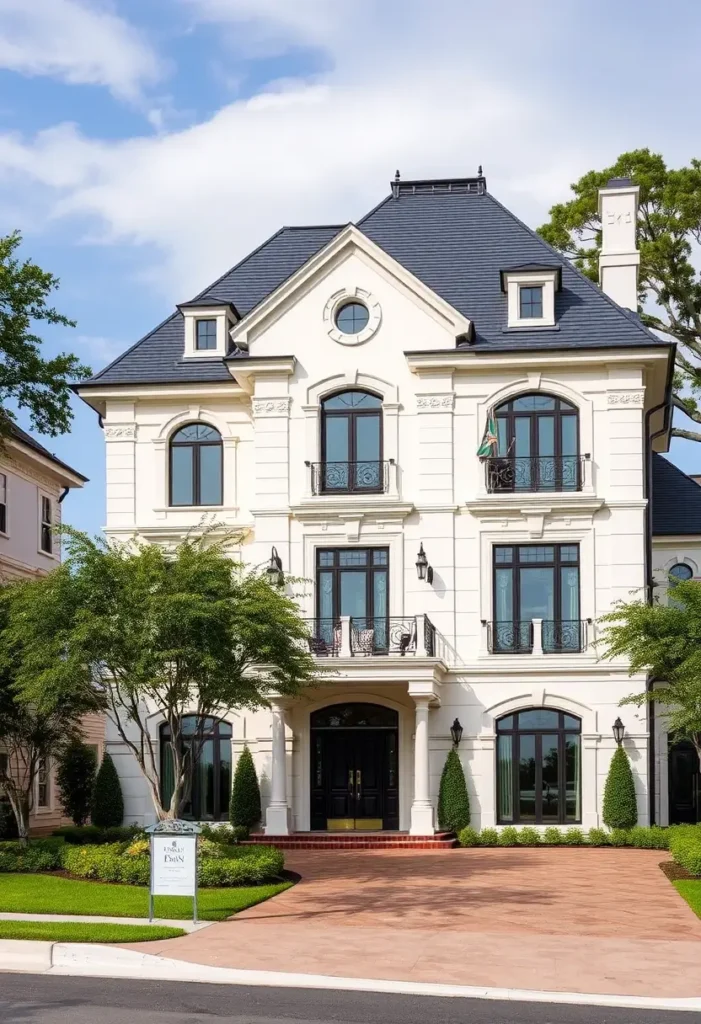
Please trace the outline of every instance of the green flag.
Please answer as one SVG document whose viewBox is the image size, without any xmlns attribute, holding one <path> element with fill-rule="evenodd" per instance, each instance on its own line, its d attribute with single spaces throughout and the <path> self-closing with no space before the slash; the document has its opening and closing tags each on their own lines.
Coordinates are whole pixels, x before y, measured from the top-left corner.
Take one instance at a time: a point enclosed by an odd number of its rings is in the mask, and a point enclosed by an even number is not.
<svg viewBox="0 0 701 1024">
<path fill-rule="evenodd" d="M 493 409 L 490 409 L 487 416 L 487 420 L 482 441 L 477 452 L 478 457 L 483 458 L 491 457 L 497 455 L 498 439 L 496 420 L 494 416 Z"/>
</svg>

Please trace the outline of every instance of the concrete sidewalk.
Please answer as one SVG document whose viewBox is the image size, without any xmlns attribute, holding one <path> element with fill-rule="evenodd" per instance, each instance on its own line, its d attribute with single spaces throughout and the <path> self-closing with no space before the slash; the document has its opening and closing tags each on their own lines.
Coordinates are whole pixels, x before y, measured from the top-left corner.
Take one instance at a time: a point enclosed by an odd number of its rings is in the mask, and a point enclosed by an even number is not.
<svg viewBox="0 0 701 1024">
<path fill-rule="evenodd" d="M 333 852 L 300 851 L 289 855 L 286 866 L 302 875 L 302 882 L 281 895 L 196 935 L 126 948 L 196 964 L 241 970 L 287 972 L 309 975 L 451 985 L 668 998 L 701 997 L 701 923 L 658 868 L 666 854 L 651 851 L 560 849 L 455 850 L 441 855 L 398 851 Z"/>
</svg>

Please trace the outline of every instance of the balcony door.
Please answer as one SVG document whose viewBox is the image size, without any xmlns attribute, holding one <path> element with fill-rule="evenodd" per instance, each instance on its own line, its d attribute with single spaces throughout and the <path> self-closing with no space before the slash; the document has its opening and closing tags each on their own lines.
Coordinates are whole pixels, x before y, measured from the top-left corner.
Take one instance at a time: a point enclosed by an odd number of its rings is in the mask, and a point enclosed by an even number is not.
<svg viewBox="0 0 701 1024">
<path fill-rule="evenodd" d="M 388 548 L 341 548 L 337 549 L 317 549 L 317 564 L 316 579 L 318 628 L 320 633 L 327 629 L 331 639 L 335 625 L 341 616 L 351 616 L 354 630 L 365 633 L 365 638 L 370 649 L 377 651 L 386 650 L 388 643 L 388 595 L 389 553 Z"/>
<path fill-rule="evenodd" d="M 531 394 L 520 396 L 504 403 L 496 409 L 499 460 L 493 468 L 493 490 L 554 491 L 579 490 L 581 485 L 579 468 L 578 415 L 576 408 L 564 400 L 544 394 Z"/>
<path fill-rule="evenodd" d="M 382 446 L 382 400 L 377 396 L 360 390 L 350 390 L 329 397 L 322 403 L 322 418 L 320 487 L 321 493 L 379 492 L 383 490 Z"/>
<path fill-rule="evenodd" d="M 494 547 L 494 635 L 493 648 L 496 653 L 516 653 L 529 651 L 532 646 L 532 619 L 542 619 L 542 649 L 546 653 L 577 651 L 582 647 L 582 628 L 580 620 L 579 581 L 579 545 L 499 545 Z"/>
</svg>

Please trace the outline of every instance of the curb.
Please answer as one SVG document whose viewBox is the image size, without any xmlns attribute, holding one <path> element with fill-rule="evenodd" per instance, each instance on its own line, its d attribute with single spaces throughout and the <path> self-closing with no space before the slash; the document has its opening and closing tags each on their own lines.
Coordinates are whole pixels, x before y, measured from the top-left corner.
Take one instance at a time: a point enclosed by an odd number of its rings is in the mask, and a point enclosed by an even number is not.
<svg viewBox="0 0 701 1024">
<path fill-rule="evenodd" d="M 679 1011 L 701 1011 L 701 997 L 668 998 L 497 988 L 403 981 L 347 978 L 343 977 L 220 968 L 152 955 L 118 947 L 88 944 L 9 940 L 0 940 L 0 971 L 49 974 L 72 976 L 253 986 L 363 992 L 501 1001 L 580 1005 Z"/>
</svg>

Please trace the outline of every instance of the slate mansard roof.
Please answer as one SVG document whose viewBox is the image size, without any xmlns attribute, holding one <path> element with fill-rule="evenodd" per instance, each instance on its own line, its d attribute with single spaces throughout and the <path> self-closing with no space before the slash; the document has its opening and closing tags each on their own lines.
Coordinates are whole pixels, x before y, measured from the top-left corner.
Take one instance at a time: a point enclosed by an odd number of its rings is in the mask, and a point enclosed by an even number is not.
<svg viewBox="0 0 701 1024">
<path fill-rule="evenodd" d="M 701 486 L 681 470 L 661 455 L 654 453 L 653 458 L 652 491 L 652 535 L 661 536 L 701 535 Z"/>
<path fill-rule="evenodd" d="M 391 194 L 356 224 L 359 229 L 421 281 L 473 322 L 475 332 L 471 350 L 528 349 L 559 349 L 577 347 L 644 346 L 666 344 L 649 332 L 634 314 L 620 308 L 486 191 L 483 178 L 395 183 Z M 205 301 L 233 305 L 242 318 L 334 238 L 346 225 L 283 228 L 193 300 L 199 306 Z M 222 358 L 184 360 L 183 318 L 179 310 L 105 369 L 79 387 L 110 384 L 226 381 L 232 379 Z M 507 330 L 506 299 L 501 288 L 500 271 L 522 265 L 545 265 L 561 270 L 561 288 L 555 295 L 556 328 Z"/>
</svg>

